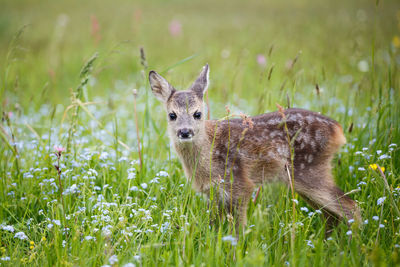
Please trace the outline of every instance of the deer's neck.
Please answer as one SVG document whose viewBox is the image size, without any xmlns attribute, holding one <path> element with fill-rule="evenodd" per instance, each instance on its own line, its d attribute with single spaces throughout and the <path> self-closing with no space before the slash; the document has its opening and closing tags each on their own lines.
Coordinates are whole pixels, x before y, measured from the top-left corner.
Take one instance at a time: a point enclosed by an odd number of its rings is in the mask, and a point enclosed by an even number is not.
<svg viewBox="0 0 400 267">
<path fill-rule="evenodd" d="M 183 165 L 187 179 L 193 181 L 193 185 L 199 190 L 203 190 L 198 186 L 204 184 L 204 180 L 209 179 L 210 167 L 210 158 L 211 144 L 209 140 L 205 134 L 201 134 L 201 138 L 197 138 L 191 142 L 175 142 L 174 145 L 176 151 Z"/>
</svg>

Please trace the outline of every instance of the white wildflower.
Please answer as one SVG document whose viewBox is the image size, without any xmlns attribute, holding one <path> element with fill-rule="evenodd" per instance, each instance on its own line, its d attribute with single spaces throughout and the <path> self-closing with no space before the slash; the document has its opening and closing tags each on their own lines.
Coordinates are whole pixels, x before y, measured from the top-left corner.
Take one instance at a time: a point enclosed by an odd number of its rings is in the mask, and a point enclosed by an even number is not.
<svg viewBox="0 0 400 267">
<path fill-rule="evenodd" d="M 29 238 L 25 235 L 25 233 L 21 231 L 22 232 L 17 232 L 14 236 L 14 238 L 17 238 L 21 240 L 25 240 Z"/>
<path fill-rule="evenodd" d="M 10 232 L 14 232 L 15 230 L 13 226 L 9 225 L 4 225 L 6 226 L 2 226 L 2 229 Z"/>
<path fill-rule="evenodd" d="M 109 263 L 112 265 L 116 264 L 118 261 L 118 257 L 116 255 L 112 255 L 109 259 Z"/>
<path fill-rule="evenodd" d="M 167 177 L 170 175 L 165 171 L 161 171 L 157 173 L 156 176 L 163 177 Z"/>
<path fill-rule="evenodd" d="M 363 60 L 359 61 L 357 66 L 360 71 L 363 72 L 368 72 L 369 70 L 369 66 L 367 61 L 366 60 Z"/>
<path fill-rule="evenodd" d="M 130 163 L 130 165 L 136 165 L 140 163 L 140 161 L 138 160 L 132 160 Z"/>
<path fill-rule="evenodd" d="M 379 160 L 387 159 L 390 159 L 392 157 L 390 155 L 384 154 L 378 157 Z"/>
<path fill-rule="evenodd" d="M 110 155 L 106 152 L 102 152 L 99 158 L 100 160 L 104 160 L 108 158 L 109 156 Z"/>
<path fill-rule="evenodd" d="M 232 246 L 236 246 L 237 244 L 237 239 L 231 235 L 226 236 L 222 237 L 222 241 L 226 242 L 230 242 Z"/>
<path fill-rule="evenodd" d="M 307 241 L 307 245 L 311 247 L 311 248 L 315 248 L 315 247 L 311 240 L 305 240 Z"/>
<path fill-rule="evenodd" d="M 387 197 L 382 197 L 377 200 L 377 205 L 382 205 L 386 198 Z"/>
<path fill-rule="evenodd" d="M 308 212 L 309 211 L 307 207 L 301 207 L 300 210 L 306 212 Z"/>
<path fill-rule="evenodd" d="M 124 157 L 119 158 L 118 161 L 118 162 L 127 161 L 128 159 L 129 158 L 122 156 Z"/>
<path fill-rule="evenodd" d="M 142 258 L 141 257 L 140 255 L 136 255 L 132 258 L 134 258 L 134 260 L 138 261 Z"/>
<path fill-rule="evenodd" d="M 150 183 L 151 184 L 155 183 L 159 183 L 159 178 L 157 177 L 153 178 L 155 179 L 150 180 L 149 184 Z"/>
<path fill-rule="evenodd" d="M 139 190 L 137 186 L 133 186 L 128 190 L 133 191 L 138 191 Z"/>
<path fill-rule="evenodd" d="M 110 230 L 112 227 L 111 225 L 107 225 L 103 227 L 102 230 L 102 235 L 106 237 L 110 236 L 112 233 L 112 231 Z"/>
<path fill-rule="evenodd" d="M 85 237 L 85 240 L 89 241 L 90 240 L 94 240 L 95 242 L 96 238 L 94 237 L 89 235 Z"/>
</svg>

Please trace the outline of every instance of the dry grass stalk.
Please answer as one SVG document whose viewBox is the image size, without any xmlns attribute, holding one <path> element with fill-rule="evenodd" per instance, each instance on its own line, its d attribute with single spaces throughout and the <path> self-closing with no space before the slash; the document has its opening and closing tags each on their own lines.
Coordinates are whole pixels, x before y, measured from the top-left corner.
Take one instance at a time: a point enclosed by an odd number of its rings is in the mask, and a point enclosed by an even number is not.
<svg viewBox="0 0 400 267">
<path fill-rule="evenodd" d="M 132 91 L 134 98 L 134 115 L 136 128 L 137 138 L 138 152 L 139 156 L 140 168 L 141 170 L 143 166 L 142 158 L 140 136 L 139 131 L 138 120 L 136 104 L 137 95 L 137 91 L 138 90 L 134 89 Z"/>
</svg>

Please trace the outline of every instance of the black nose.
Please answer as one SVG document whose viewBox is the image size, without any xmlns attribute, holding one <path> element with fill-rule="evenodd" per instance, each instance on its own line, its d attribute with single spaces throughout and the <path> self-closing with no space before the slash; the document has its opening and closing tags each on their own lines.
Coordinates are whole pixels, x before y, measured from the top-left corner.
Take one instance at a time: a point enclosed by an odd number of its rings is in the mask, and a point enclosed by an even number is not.
<svg viewBox="0 0 400 267">
<path fill-rule="evenodd" d="M 178 130 L 178 134 L 177 134 L 179 138 L 184 139 L 188 139 L 192 137 L 193 135 L 193 130 L 185 128 Z"/>
</svg>

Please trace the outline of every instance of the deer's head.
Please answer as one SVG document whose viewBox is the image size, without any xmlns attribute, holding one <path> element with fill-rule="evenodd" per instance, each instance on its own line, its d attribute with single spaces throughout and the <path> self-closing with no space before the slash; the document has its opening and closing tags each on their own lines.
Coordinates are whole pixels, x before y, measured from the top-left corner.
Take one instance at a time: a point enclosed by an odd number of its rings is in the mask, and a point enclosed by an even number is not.
<svg viewBox="0 0 400 267">
<path fill-rule="evenodd" d="M 190 142 L 200 137 L 201 138 L 204 131 L 204 106 L 203 97 L 208 87 L 209 75 L 209 67 L 207 63 L 203 68 L 199 76 L 189 89 L 181 91 L 178 91 L 171 85 L 164 78 L 154 71 L 150 71 L 149 76 L 150 85 L 153 93 L 159 100 L 163 102 L 167 113 L 169 133 L 174 142 Z"/>
</svg>

